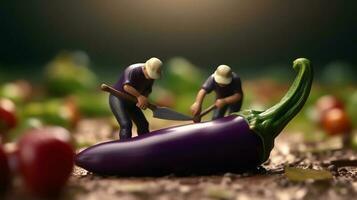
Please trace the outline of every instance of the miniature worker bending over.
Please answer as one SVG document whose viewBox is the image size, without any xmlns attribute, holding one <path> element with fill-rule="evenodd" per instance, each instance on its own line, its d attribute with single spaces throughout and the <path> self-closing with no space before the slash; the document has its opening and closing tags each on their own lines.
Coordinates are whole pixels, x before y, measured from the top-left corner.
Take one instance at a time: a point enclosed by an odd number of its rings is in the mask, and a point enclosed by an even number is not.
<svg viewBox="0 0 357 200">
<path fill-rule="evenodd" d="M 239 77 L 233 72 L 229 66 L 225 65 L 220 65 L 212 75 L 206 80 L 201 89 L 198 93 L 195 101 L 191 107 L 191 111 L 194 116 L 200 115 L 203 101 L 205 96 L 215 90 L 216 95 L 215 108 L 212 119 L 213 120 L 220 118 L 224 116 L 227 110 L 229 110 L 229 113 L 236 112 L 240 110 L 242 105 L 243 94 L 241 85 L 241 81 Z"/>
<path fill-rule="evenodd" d="M 138 135 L 144 134 L 149 132 L 149 125 L 141 109 L 145 110 L 148 105 L 148 96 L 152 91 L 152 87 L 155 79 L 160 78 L 161 72 L 162 62 L 157 58 L 151 58 L 145 62 L 147 63 L 140 63 L 131 65 L 125 69 L 117 82 L 113 87 L 118 90 L 134 97 L 138 100 L 136 104 L 130 101 L 116 97 L 117 96 L 111 95 L 109 97 L 109 101 L 110 107 L 114 115 L 120 126 L 120 130 L 119 135 L 120 139 L 127 139 L 132 137 L 132 120 L 137 127 L 137 131 Z"/>
</svg>

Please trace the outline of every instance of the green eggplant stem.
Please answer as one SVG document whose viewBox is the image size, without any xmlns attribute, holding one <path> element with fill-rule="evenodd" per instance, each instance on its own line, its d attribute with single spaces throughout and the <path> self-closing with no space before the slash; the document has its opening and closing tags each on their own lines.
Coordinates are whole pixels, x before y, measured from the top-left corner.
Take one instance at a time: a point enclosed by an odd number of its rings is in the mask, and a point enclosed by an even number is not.
<svg viewBox="0 0 357 200">
<path fill-rule="evenodd" d="M 313 77 L 313 70 L 309 60 L 304 58 L 298 58 L 293 63 L 293 67 L 298 73 L 293 83 L 281 101 L 272 107 L 264 111 L 257 111 L 251 110 L 243 111 L 236 114 L 244 117 L 248 122 L 250 126 L 250 129 L 254 131 L 262 139 L 263 145 L 263 149 L 262 162 L 266 161 L 269 157 L 271 151 L 274 146 L 274 139 L 284 128 L 298 113 L 304 105 L 309 95 L 311 88 Z"/>
</svg>

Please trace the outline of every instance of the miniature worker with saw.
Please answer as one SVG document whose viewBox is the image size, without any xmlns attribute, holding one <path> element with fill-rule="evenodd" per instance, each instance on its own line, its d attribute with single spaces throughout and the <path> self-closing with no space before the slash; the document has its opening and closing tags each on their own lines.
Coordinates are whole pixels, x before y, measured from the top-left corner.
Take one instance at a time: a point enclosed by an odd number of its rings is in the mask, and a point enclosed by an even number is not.
<svg viewBox="0 0 357 200">
<path fill-rule="evenodd" d="M 200 115 L 202 107 L 202 103 L 206 95 L 207 94 L 213 91 L 216 93 L 215 107 L 212 119 L 213 120 L 223 117 L 227 111 L 230 113 L 236 112 L 240 110 L 242 105 L 243 95 L 240 78 L 232 71 L 230 67 L 226 65 L 220 65 L 212 75 L 205 81 L 197 95 L 195 102 L 191 105 L 191 111 L 194 116 Z"/>
<path fill-rule="evenodd" d="M 144 134 L 149 132 L 149 125 L 141 109 L 145 110 L 148 106 L 149 102 L 148 99 L 148 95 L 152 92 L 152 88 L 153 84 L 156 79 L 160 78 L 161 72 L 162 62 L 157 58 L 153 57 L 148 60 L 144 63 L 140 63 L 131 65 L 124 70 L 119 79 L 113 87 L 117 90 L 130 95 L 137 99 L 137 103 L 132 102 L 125 99 L 122 99 L 112 95 L 109 96 L 109 101 L 110 107 L 114 115 L 120 126 L 119 135 L 120 139 L 128 139 L 132 137 L 132 120 L 137 127 L 137 131 L 138 135 Z"/>
</svg>

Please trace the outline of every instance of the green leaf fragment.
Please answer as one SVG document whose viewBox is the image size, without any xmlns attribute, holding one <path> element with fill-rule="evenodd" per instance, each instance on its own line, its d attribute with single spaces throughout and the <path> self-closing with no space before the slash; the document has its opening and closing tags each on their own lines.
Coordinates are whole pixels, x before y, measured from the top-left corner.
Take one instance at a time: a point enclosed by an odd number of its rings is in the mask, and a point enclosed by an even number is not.
<svg viewBox="0 0 357 200">
<path fill-rule="evenodd" d="M 285 176 L 291 181 L 299 182 L 309 180 L 328 180 L 333 178 L 332 174 L 329 171 L 323 170 L 306 169 L 291 167 L 286 167 L 285 170 Z"/>
</svg>

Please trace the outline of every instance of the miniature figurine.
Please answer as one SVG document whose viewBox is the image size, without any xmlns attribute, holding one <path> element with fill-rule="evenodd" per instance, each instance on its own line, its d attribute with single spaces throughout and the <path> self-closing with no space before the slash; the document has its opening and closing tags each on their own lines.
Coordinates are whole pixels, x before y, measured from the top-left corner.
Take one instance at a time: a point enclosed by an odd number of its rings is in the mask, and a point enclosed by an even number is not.
<svg viewBox="0 0 357 200">
<path fill-rule="evenodd" d="M 149 104 L 148 100 L 148 96 L 152 91 L 152 87 L 155 79 L 160 78 L 161 72 L 162 62 L 157 58 L 153 57 L 146 61 L 146 63 L 140 63 L 131 65 L 124 70 L 117 83 L 112 87 L 119 91 L 131 95 L 137 99 L 137 103 L 124 99 L 119 98 L 110 93 L 109 100 L 110 107 L 114 115 L 120 126 L 120 130 L 119 135 L 120 139 L 127 139 L 132 137 L 132 120 L 137 127 L 137 131 L 138 135 L 144 134 L 149 132 L 149 125 L 143 113 L 140 109 L 145 110 Z"/>
<path fill-rule="evenodd" d="M 136 138 L 123 141 L 109 141 L 89 147 L 76 155 L 75 161 L 77 165 L 87 170 L 98 174 L 128 176 L 148 176 L 165 175 L 173 173 L 180 174 L 204 174 L 222 172 L 237 172 L 254 168 L 262 164 L 269 158 L 275 139 L 289 122 L 297 115 L 304 105 L 309 95 L 313 78 L 313 70 L 309 60 L 301 58 L 294 61 L 293 68 L 297 71 L 297 75 L 292 85 L 280 102 L 265 111 L 248 110 L 240 112 L 212 121 L 200 123 L 195 123 L 161 129 L 153 131 L 149 134 L 140 136 Z"/>
<path fill-rule="evenodd" d="M 214 112 L 212 119 L 213 120 L 223 117 L 228 109 L 230 113 L 240 111 L 242 104 L 243 94 L 241 85 L 241 81 L 237 74 L 233 72 L 229 66 L 225 65 L 219 65 L 216 70 L 205 82 L 202 86 L 201 90 L 197 94 L 196 100 L 191 107 L 191 111 L 194 116 L 200 115 L 201 111 L 202 103 L 206 94 L 211 93 L 209 92 L 215 91 L 216 95 L 215 107 Z"/>
</svg>

